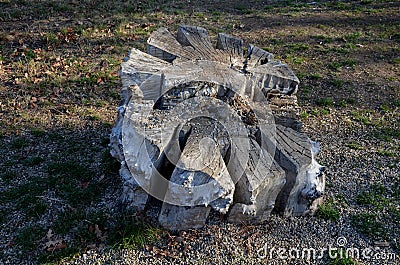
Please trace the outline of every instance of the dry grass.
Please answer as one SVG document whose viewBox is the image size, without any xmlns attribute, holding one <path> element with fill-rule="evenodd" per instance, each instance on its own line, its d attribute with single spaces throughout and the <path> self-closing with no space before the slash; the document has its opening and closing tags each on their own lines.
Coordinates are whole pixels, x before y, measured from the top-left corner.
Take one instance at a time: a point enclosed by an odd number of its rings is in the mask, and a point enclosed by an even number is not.
<svg viewBox="0 0 400 265">
<path fill-rule="evenodd" d="M 118 189 L 117 167 L 107 154 L 108 134 L 116 116 L 115 108 L 118 104 L 120 85 L 118 74 L 120 63 L 131 47 L 144 48 L 148 34 L 158 27 L 165 26 L 174 31 L 179 24 L 200 25 L 208 29 L 212 36 L 221 31 L 235 35 L 266 49 L 288 64 L 301 79 L 299 101 L 304 110 L 302 117 L 306 125 L 318 122 L 321 116 L 334 114 L 333 110 L 348 114 L 348 130 L 364 127 L 380 138 L 377 148 L 384 154 L 393 154 L 389 157 L 396 167 L 399 162 L 399 146 L 389 144 L 391 140 L 399 138 L 400 69 L 398 65 L 400 50 L 399 1 L 348 1 L 322 2 L 315 6 L 303 1 L 272 1 L 253 1 L 245 6 L 239 1 L 191 1 L 191 7 L 184 1 L 149 0 L 145 1 L 75 1 L 12 1 L 2 0 L 0 4 L 0 152 L 2 172 L 0 176 L 0 203 L 1 243 L 2 259 L 21 260 L 37 257 L 42 261 L 57 260 L 85 249 L 107 245 L 107 235 L 114 237 L 124 234 L 116 217 L 109 214 L 110 207 L 98 206 L 99 201 L 116 200 Z M 394 198 L 386 207 L 395 232 L 398 213 L 399 194 L 387 191 Z M 62 240 L 53 246 L 45 245 L 50 241 Z M 48 234 L 50 230 L 55 234 L 51 238 Z"/>
</svg>

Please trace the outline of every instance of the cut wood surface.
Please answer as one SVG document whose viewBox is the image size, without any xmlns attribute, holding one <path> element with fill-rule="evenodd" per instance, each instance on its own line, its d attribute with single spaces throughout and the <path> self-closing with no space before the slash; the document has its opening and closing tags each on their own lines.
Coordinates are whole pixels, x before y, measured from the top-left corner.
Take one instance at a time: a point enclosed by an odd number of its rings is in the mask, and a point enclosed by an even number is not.
<svg viewBox="0 0 400 265">
<path fill-rule="evenodd" d="M 250 43 L 246 53 L 241 39 L 222 33 L 218 34 L 216 47 L 210 40 L 207 32 L 204 28 L 192 26 L 179 26 L 176 37 L 169 30 L 161 28 L 152 33 L 148 40 L 147 53 L 132 49 L 128 60 L 122 63 L 121 72 L 123 95 L 116 124 L 111 133 L 111 152 L 122 164 L 120 174 L 124 184 L 122 199 L 127 206 L 137 211 L 158 207 L 158 220 L 162 226 L 172 230 L 195 228 L 203 226 L 212 210 L 228 216 L 227 221 L 239 223 L 247 222 L 252 223 L 263 222 L 273 212 L 288 215 L 305 215 L 313 212 L 321 201 L 325 185 L 322 167 L 314 160 L 316 145 L 302 132 L 296 96 L 299 80 L 287 65 L 275 60 L 272 54 Z M 154 204 L 154 197 L 162 204 Z"/>
</svg>

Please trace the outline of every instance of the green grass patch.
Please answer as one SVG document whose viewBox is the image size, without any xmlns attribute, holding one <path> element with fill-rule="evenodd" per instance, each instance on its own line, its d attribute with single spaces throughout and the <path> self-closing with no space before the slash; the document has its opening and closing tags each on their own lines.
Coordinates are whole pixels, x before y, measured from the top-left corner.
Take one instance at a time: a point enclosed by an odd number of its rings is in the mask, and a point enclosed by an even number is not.
<svg viewBox="0 0 400 265">
<path fill-rule="evenodd" d="M 337 10 L 349 10 L 351 8 L 351 4 L 349 3 L 338 1 L 329 1 L 325 3 L 326 6 Z"/>
<path fill-rule="evenodd" d="M 36 199 L 36 201 L 35 202 L 30 204 L 28 208 L 27 208 L 25 212 L 28 216 L 35 217 L 39 217 L 46 213 L 48 206 L 45 202 Z"/>
<path fill-rule="evenodd" d="M 8 214 L 7 213 L 5 210 L 0 209 L 0 224 L 5 223 L 5 222 L 7 219 Z"/>
<path fill-rule="evenodd" d="M 101 166 L 100 166 L 103 173 L 107 175 L 118 175 L 119 170 L 120 168 L 120 164 L 115 158 L 111 156 L 109 149 L 108 148 L 104 150 L 101 157 Z"/>
<path fill-rule="evenodd" d="M 298 73 L 296 74 L 297 76 L 300 80 L 307 76 L 307 74 L 303 73 Z"/>
<path fill-rule="evenodd" d="M 339 220 L 340 216 L 339 212 L 333 201 L 333 199 L 328 199 L 321 205 L 320 206 L 317 211 L 317 216 L 323 219 L 328 220 L 335 221 Z"/>
<path fill-rule="evenodd" d="M 299 64 L 299 65 L 303 64 L 306 60 L 304 57 L 292 55 L 293 54 L 289 54 L 284 57 L 286 57 L 285 60 L 286 60 L 291 64 Z"/>
<path fill-rule="evenodd" d="M 398 58 L 393 58 L 390 62 L 395 65 L 400 65 L 400 57 L 396 57 Z"/>
<path fill-rule="evenodd" d="M 292 61 L 293 61 L 294 64 L 303 64 L 305 61 L 305 59 L 301 57 L 294 57 Z"/>
<path fill-rule="evenodd" d="M 309 75 L 310 80 L 319 80 L 323 77 L 319 74 L 313 74 Z"/>
<path fill-rule="evenodd" d="M 356 203 L 361 206 L 367 207 L 367 211 L 357 215 L 353 215 L 351 221 L 353 226 L 362 233 L 367 235 L 375 239 L 379 239 L 390 240 L 393 246 L 395 247 L 397 243 L 393 239 L 392 233 L 400 228 L 400 223 L 398 222 L 400 215 L 400 211 L 398 207 L 400 200 L 400 177 L 396 177 L 388 188 L 380 184 L 372 184 L 368 190 L 361 191 L 355 198 Z"/>
<path fill-rule="evenodd" d="M 292 43 L 285 45 L 286 48 L 289 53 L 291 52 L 298 51 L 305 51 L 310 49 L 309 45 L 304 43 Z"/>
<path fill-rule="evenodd" d="M 350 142 L 352 143 L 348 143 L 344 145 L 352 149 L 356 150 L 360 150 L 364 149 L 362 146 L 355 142 Z"/>
<path fill-rule="evenodd" d="M 398 41 L 400 41 L 400 33 L 396 33 L 392 35 L 391 38 L 392 39 Z"/>
<path fill-rule="evenodd" d="M 87 116 L 88 119 L 93 121 L 97 121 L 101 120 L 101 116 L 98 114 L 92 114 Z"/>
<path fill-rule="evenodd" d="M 317 105 L 327 107 L 331 107 L 335 104 L 334 103 L 332 98 L 321 98 L 316 100 Z"/>
<path fill-rule="evenodd" d="M 329 254 L 329 264 L 334 265 L 352 265 L 356 264 L 354 260 L 348 254 L 350 253 L 346 253 L 346 250 L 342 248 L 340 248 L 335 251 L 331 251 Z"/>
<path fill-rule="evenodd" d="M 316 116 L 319 116 L 320 113 L 318 109 L 316 108 L 314 110 L 313 108 L 310 112 L 309 111 L 310 115 Z"/>
<path fill-rule="evenodd" d="M 87 245 L 104 243 L 108 246 L 115 248 L 136 249 L 142 248 L 147 244 L 153 243 L 160 238 L 162 234 L 162 230 L 149 224 L 140 221 L 135 217 L 126 213 L 120 213 L 114 216 L 104 212 L 87 212 L 83 209 L 78 210 L 74 209 L 68 209 L 58 215 L 58 218 L 52 228 L 55 234 L 60 235 L 68 235 L 72 236 L 72 242 L 68 245 L 66 249 L 58 250 L 51 253 L 44 253 L 40 260 L 48 262 L 58 261 L 65 257 L 69 257 L 87 248 Z"/>
<path fill-rule="evenodd" d="M 355 44 L 351 43 L 346 43 L 344 46 L 345 49 L 352 50 L 356 49 L 357 46 Z M 354 63 L 353 67 L 355 65 Z"/>
<path fill-rule="evenodd" d="M 300 117 L 303 119 L 307 119 L 308 117 L 308 113 L 306 111 L 302 111 L 304 112 L 301 112 Z"/>
<path fill-rule="evenodd" d="M 33 136 L 38 137 L 44 137 L 42 136 L 46 135 L 46 131 L 42 129 L 37 128 L 33 128 L 33 130 L 32 128 L 30 132 Z"/>
<path fill-rule="evenodd" d="M 384 113 L 389 113 L 393 111 L 389 104 L 385 104 L 387 103 L 383 104 L 380 106 L 380 110 Z"/>
<path fill-rule="evenodd" d="M 393 138 L 400 139 L 400 129 L 395 128 L 391 127 L 383 127 L 373 131 L 372 134 L 375 138 L 388 142 L 392 141 Z"/>
<path fill-rule="evenodd" d="M 54 132 L 50 132 L 46 135 L 48 135 L 50 140 L 53 141 L 60 141 L 64 140 L 64 136 L 60 133 L 56 131 L 52 131 Z"/>
<path fill-rule="evenodd" d="M 349 104 L 355 104 L 356 103 L 356 99 L 354 98 L 349 98 L 345 100 L 347 101 L 346 102 Z"/>
<path fill-rule="evenodd" d="M 379 210 L 383 210 L 384 207 L 388 207 L 390 203 L 390 199 L 386 198 L 385 196 L 388 192 L 385 187 L 379 184 L 372 184 L 369 191 L 363 191 L 358 194 L 355 199 L 358 205 L 370 205 L 375 207 Z"/>
<path fill-rule="evenodd" d="M 71 230 L 75 230 L 80 226 L 82 221 L 86 219 L 86 215 L 84 211 L 82 210 L 70 210 L 72 209 L 59 213 L 56 221 L 53 226 L 54 232 L 57 234 L 66 234 Z"/>
<path fill-rule="evenodd" d="M 345 100 L 341 100 L 338 105 L 341 107 L 346 107 L 347 106 L 347 102 Z"/>
<path fill-rule="evenodd" d="M 383 149 L 379 149 L 378 152 L 379 155 L 388 157 L 392 157 L 396 156 L 396 153 L 393 151 Z M 398 152 L 397 153 L 398 155 Z"/>
<path fill-rule="evenodd" d="M 272 38 L 270 39 L 265 40 L 274 47 L 277 46 L 281 46 L 285 44 L 285 42 L 281 39 Z M 264 49 L 268 51 L 271 47 L 264 47 Z"/>
<path fill-rule="evenodd" d="M 359 32 L 354 32 L 344 35 L 343 38 L 348 42 L 354 42 L 359 41 L 363 34 L 362 32 L 358 31 Z"/>
<path fill-rule="evenodd" d="M 19 210 L 25 210 L 29 207 L 36 204 L 39 200 L 39 196 L 41 196 L 46 189 L 46 186 L 42 185 L 38 180 L 33 181 L 35 182 L 31 182 L 6 190 L 0 194 L 0 199 L 4 202 L 8 203 L 12 203 L 15 208 Z"/>
<path fill-rule="evenodd" d="M 96 241 L 95 235 L 92 227 L 88 227 L 91 226 L 98 225 L 103 232 L 108 223 L 108 219 L 112 219 L 110 216 L 102 212 L 97 213 L 97 212 L 86 213 L 84 209 L 69 209 L 59 214 L 57 219 L 53 226 L 53 228 L 56 234 L 66 234 L 72 231 L 76 235 L 80 238 L 80 242 L 84 248 L 87 244 Z"/>
<path fill-rule="evenodd" d="M 52 162 L 47 165 L 47 172 L 53 176 L 54 177 L 63 177 L 67 178 L 71 180 L 78 180 L 87 181 L 91 179 L 94 173 L 83 164 L 76 161 L 70 160 L 72 161 L 58 162 Z"/>
<path fill-rule="evenodd" d="M 321 109 L 320 112 L 321 115 L 328 115 L 330 112 L 330 110 L 328 109 Z"/>
<path fill-rule="evenodd" d="M 336 78 L 331 78 L 333 79 L 329 80 L 329 85 L 333 86 L 334 88 L 338 88 L 338 89 L 343 87 L 344 85 L 344 81 L 340 79 Z"/>
<path fill-rule="evenodd" d="M 29 141 L 25 138 L 20 137 L 15 139 L 11 141 L 11 147 L 18 149 L 23 148 L 29 146 Z"/>
<path fill-rule="evenodd" d="M 18 176 L 18 174 L 14 171 L 10 170 L 6 170 L 4 173 L 0 174 L 0 177 L 3 181 L 8 182 L 9 182 L 16 179 Z"/>
<path fill-rule="evenodd" d="M 352 67 L 356 66 L 358 62 L 356 60 L 352 59 L 347 59 L 340 62 L 340 64 L 341 66 L 346 67 Z"/>
<path fill-rule="evenodd" d="M 360 122 L 366 125 L 371 125 L 375 123 L 375 122 L 371 116 L 371 111 L 367 110 L 363 110 L 359 111 L 355 111 L 350 113 L 355 121 Z"/>
<path fill-rule="evenodd" d="M 25 166 L 33 166 L 41 164 L 41 163 L 45 161 L 44 160 L 42 157 L 34 156 L 33 157 L 29 157 L 22 161 L 22 164 Z"/>
<path fill-rule="evenodd" d="M 122 215 L 117 221 L 116 225 L 111 229 L 109 237 L 107 241 L 108 244 L 116 248 L 132 249 L 136 249 L 143 248 L 147 244 L 154 242 L 161 237 L 162 230 L 158 228 L 142 222 L 135 220 L 135 218 L 131 216 L 126 216 Z"/>
<path fill-rule="evenodd" d="M 341 61 L 335 61 L 328 63 L 328 67 L 332 69 L 333 70 L 337 71 L 343 67 L 347 67 L 352 68 L 358 64 L 358 62 L 356 60 L 352 59 L 345 59 Z"/>
<path fill-rule="evenodd" d="M 377 215 L 373 213 L 360 213 L 362 214 L 353 215 L 351 220 L 352 224 L 356 229 L 362 233 L 375 238 L 383 238 L 387 235 L 385 227 L 383 223 L 379 221 Z"/>
<path fill-rule="evenodd" d="M 103 193 L 107 186 L 107 178 L 97 179 L 95 172 L 88 167 L 88 164 L 82 162 L 72 161 L 66 161 L 64 162 L 55 162 L 49 163 L 46 169 L 50 176 L 47 179 L 48 185 L 56 189 L 57 195 L 66 200 L 68 204 L 75 208 L 83 207 L 99 198 Z"/>
<path fill-rule="evenodd" d="M 25 58 L 28 60 L 35 59 L 36 55 L 35 55 L 34 51 L 30 50 L 31 49 L 26 49 L 24 52 Z"/>
<path fill-rule="evenodd" d="M 327 43 L 332 43 L 334 40 L 331 36 L 323 35 L 313 35 L 310 37 L 318 42 Z M 322 26 L 323 28 L 323 25 L 319 25 Z"/>
<path fill-rule="evenodd" d="M 39 247 L 39 243 L 41 239 L 45 236 L 45 231 L 42 227 L 38 226 L 29 226 L 19 230 L 17 234 L 16 241 L 17 245 L 18 245 L 25 251 L 30 251 L 34 250 Z"/>
<path fill-rule="evenodd" d="M 70 258 L 71 258 L 77 254 L 82 250 L 78 247 L 74 245 L 72 245 L 62 249 L 54 251 L 41 253 L 38 258 L 39 262 L 43 264 L 59 264 L 58 262 L 63 259 Z"/>
</svg>

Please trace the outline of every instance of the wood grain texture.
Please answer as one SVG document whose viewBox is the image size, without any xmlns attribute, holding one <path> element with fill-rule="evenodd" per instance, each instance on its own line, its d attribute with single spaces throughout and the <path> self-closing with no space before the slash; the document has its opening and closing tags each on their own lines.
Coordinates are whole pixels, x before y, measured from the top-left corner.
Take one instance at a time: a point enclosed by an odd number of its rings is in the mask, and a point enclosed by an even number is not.
<svg viewBox="0 0 400 265">
<path fill-rule="evenodd" d="M 110 136 L 111 153 L 122 163 L 120 174 L 124 184 L 122 199 L 133 209 L 144 209 L 158 207 L 152 201 L 152 196 L 161 202 L 156 213 L 160 225 L 172 230 L 198 228 L 205 224 L 211 210 L 227 215 L 227 221 L 239 223 L 257 223 L 267 220 L 272 211 L 285 215 L 305 215 L 313 212 L 321 202 L 325 186 L 323 168 L 315 161 L 316 145 L 302 132 L 296 95 L 300 81 L 288 66 L 274 59 L 272 54 L 252 44 L 244 55 L 243 40 L 220 32 L 214 47 L 205 28 L 184 25 L 179 27 L 175 36 L 165 28 L 160 28 L 149 36 L 146 54 L 133 48 L 127 61 L 122 64 L 121 73 L 123 96 L 119 109 L 118 118 Z"/>
</svg>

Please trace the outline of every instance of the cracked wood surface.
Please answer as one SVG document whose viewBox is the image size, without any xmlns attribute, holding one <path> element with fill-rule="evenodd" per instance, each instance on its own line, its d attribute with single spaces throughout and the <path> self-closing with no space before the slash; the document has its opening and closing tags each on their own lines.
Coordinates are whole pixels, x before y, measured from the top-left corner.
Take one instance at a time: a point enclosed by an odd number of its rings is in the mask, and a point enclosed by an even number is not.
<svg viewBox="0 0 400 265">
<path fill-rule="evenodd" d="M 214 47 L 205 28 L 191 26 L 180 26 L 175 36 L 165 28 L 161 28 L 151 34 L 148 40 L 147 54 L 132 48 L 128 61 L 122 63 L 121 72 L 123 95 L 116 124 L 111 135 L 111 153 L 122 162 L 121 175 L 125 185 L 123 197 L 131 208 L 141 210 L 152 207 L 150 197 L 155 197 L 162 202 L 158 212 L 158 221 L 166 228 L 176 230 L 200 227 L 204 225 L 211 210 L 226 214 L 228 221 L 240 223 L 246 222 L 255 223 L 265 221 L 273 211 L 286 215 L 304 215 L 313 212 L 321 200 L 325 185 L 322 167 L 315 160 L 315 144 L 301 130 L 296 94 L 300 82 L 288 66 L 274 59 L 272 54 L 250 43 L 246 53 L 241 39 L 222 33 L 218 34 L 217 43 Z"/>
</svg>

